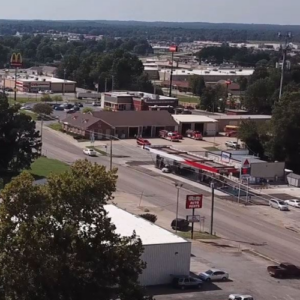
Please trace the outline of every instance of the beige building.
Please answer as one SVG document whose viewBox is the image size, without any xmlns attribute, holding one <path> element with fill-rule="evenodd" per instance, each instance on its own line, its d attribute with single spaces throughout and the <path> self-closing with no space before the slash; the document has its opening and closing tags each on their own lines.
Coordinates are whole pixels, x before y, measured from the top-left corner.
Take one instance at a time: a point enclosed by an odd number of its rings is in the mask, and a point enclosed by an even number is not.
<svg viewBox="0 0 300 300">
<path fill-rule="evenodd" d="M 76 82 L 74 81 L 65 80 L 53 77 L 39 76 L 30 75 L 32 76 L 25 75 L 27 76 L 20 76 L 17 78 L 16 85 L 17 90 L 23 92 L 36 93 L 40 91 L 51 91 L 54 93 L 76 93 Z M 15 85 L 15 81 L 14 77 L 6 77 L 3 84 L 5 87 L 14 89 Z"/>
</svg>

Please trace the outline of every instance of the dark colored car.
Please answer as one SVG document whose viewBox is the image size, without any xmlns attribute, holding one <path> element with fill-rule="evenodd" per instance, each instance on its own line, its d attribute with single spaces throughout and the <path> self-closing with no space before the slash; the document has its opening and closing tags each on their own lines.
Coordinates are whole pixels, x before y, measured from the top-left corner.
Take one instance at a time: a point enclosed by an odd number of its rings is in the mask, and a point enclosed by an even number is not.
<svg viewBox="0 0 300 300">
<path fill-rule="evenodd" d="M 61 106 L 58 106 L 54 107 L 54 110 L 59 111 L 63 111 L 64 109 L 65 108 Z"/>
<path fill-rule="evenodd" d="M 269 274 L 273 277 L 278 278 L 293 278 L 300 277 L 300 268 L 292 264 L 288 263 L 282 263 L 278 266 L 271 266 L 267 267 L 267 270 Z"/>
<path fill-rule="evenodd" d="M 187 220 L 179 218 L 177 218 L 177 223 L 175 218 L 174 220 L 173 220 L 171 224 L 172 229 L 175 231 L 177 226 L 177 230 L 185 231 L 186 230 L 189 228 L 189 222 Z"/>
<path fill-rule="evenodd" d="M 189 276 L 182 276 L 178 275 L 180 276 L 173 276 L 172 283 L 172 285 L 176 288 L 184 289 L 191 288 L 201 288 L 203 283 L 203 281 L 198 278 L 196 278 Z"/>
</svg>

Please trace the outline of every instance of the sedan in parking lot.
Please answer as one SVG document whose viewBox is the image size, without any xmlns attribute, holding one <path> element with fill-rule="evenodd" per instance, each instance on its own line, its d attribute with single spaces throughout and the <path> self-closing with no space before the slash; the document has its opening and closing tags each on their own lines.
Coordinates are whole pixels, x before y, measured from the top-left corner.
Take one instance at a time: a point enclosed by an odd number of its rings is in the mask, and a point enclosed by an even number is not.
<svg viewBox="0 0 300 300">
<path fill-rule="evenodd" d="M 229 274 L 223 271 L 216 269 L 211 269 L 204 272 L 203 272 L 198 275 L 201 280 L 208 282 L 222 280 L 228 280 L 229 278 Z"/>
<path fill-rule="evenodd" d="M 89 156 L 97 156 L 97 152 L 95 150 L 87 148 L 86 148 L 83 150 L 84 154 L 85 154 Z"/>
<path fill-rule="evenodd" d="M 200 279 L 189 276 L 173 276 L 173 278 L 172 283 L 174 287 L 182 289 L 191 288 L 201 288 L 203 283 Z"/>
<path fill-rule="evenodd" d="M 296 199 L 290 199 L 292 200 L 288 200 L 284 201 L 287 205 L 295 207 L 300 208 L 300 200 Z"/>
</svg>

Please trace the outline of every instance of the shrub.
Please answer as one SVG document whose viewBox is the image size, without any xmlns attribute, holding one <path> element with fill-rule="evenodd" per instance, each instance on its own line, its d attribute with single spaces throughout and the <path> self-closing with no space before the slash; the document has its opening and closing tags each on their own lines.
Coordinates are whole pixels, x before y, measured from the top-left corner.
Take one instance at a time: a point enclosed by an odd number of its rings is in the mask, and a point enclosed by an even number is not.
<svg viewBox="0 0 300 300">
<path fill-rule="evenodd" d="M 148 214 L 142 214 L 139 216 L 153 223 L 155 223 L 157 221 L 157 217 L 156 215 L 147 213 Z"/>
</svg>

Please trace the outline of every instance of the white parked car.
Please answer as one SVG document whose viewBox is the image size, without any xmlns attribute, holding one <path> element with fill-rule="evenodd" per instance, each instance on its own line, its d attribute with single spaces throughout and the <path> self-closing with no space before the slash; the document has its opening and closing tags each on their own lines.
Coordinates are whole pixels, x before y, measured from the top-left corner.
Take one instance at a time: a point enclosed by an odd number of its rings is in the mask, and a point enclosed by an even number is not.
<svg viewBox="0 0 300 300">
<path fill-rule="evenodd" d="M 254 298 L 250 295 L 233 294 L 229 295 L 229 296 L 228 300 L 254 300 Z"/>
<path fill-rule="evenodd" d="M 269 202 L 269 206 L 273 208 L 278 209 L 281 211 L 288 211 L 289 209 L 287 204 L 283 200 L 271 199 Z"/>
<path fill-rule="evenodd" d="M 292 200 L 288 200 L 284 201 L 287 205 L 295 207 L 300 208 L 300 200 L 296 199 L 290 199 Z"/>
<path fill-rule="evenodd" d="M 84 154 L 85 154 L 89 156 L 97 156 L 97 152 L 95 150 L 87 148 L 86 148 L 83 150 Z"/>
<path fill-rule="evenodd" d="M 226 140 L 225 145 L 230 148 L 239 149 L 240 147 L 241 146 L 237 143 L 239 142 L 233 141 L 227 141 Z"/>
<path fill-rule="evenodd" d="M 209 282 L 212 281 L 224 280 L 228 280 L 229 278 L 229 274 L 226 272 L 216 269 L 211 269 L 204 272 L 203 272 L 198 275 L 201 280 Z"/>
</svg>

